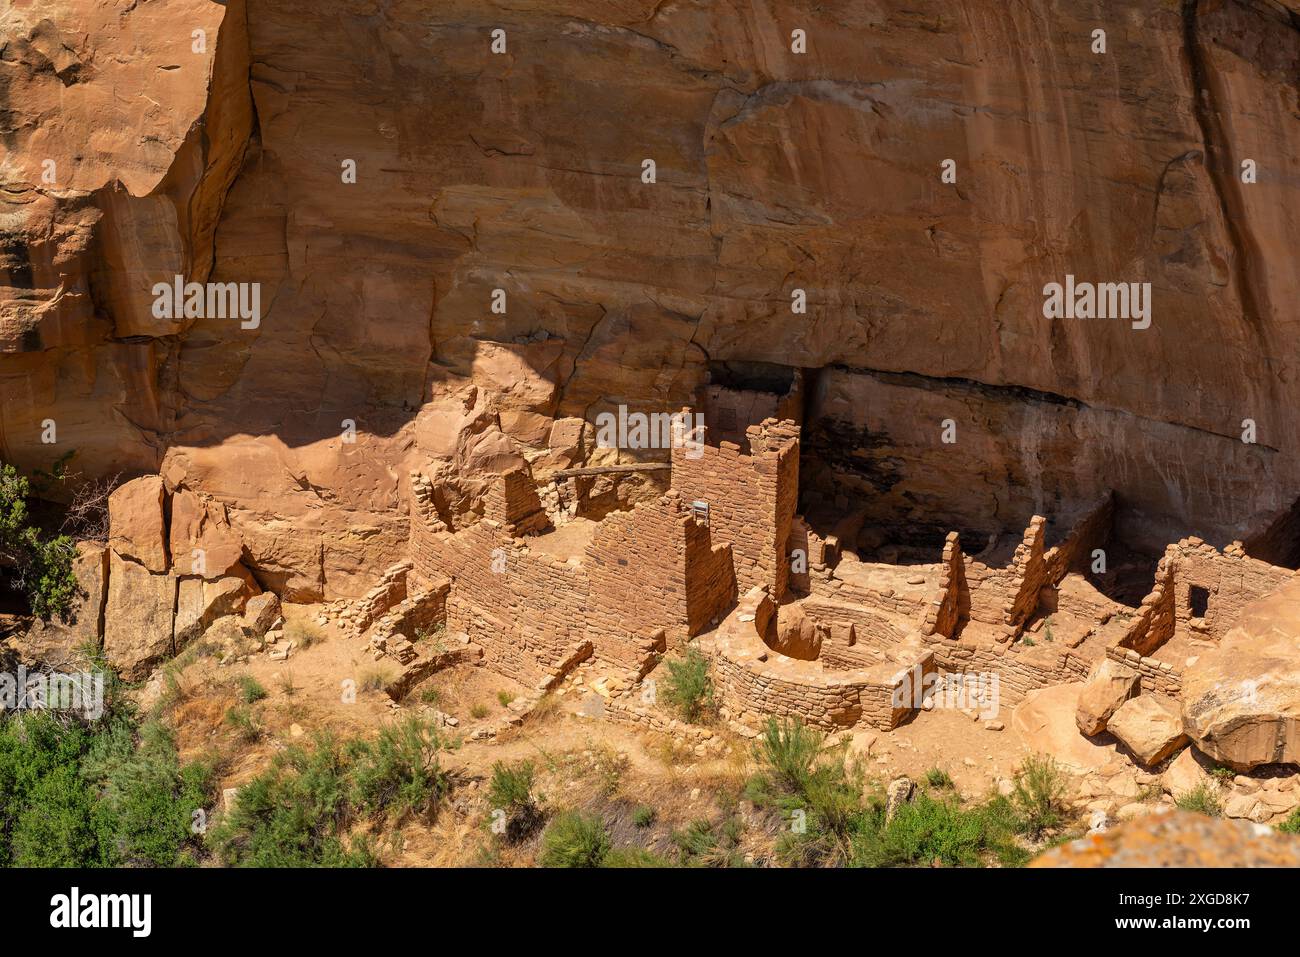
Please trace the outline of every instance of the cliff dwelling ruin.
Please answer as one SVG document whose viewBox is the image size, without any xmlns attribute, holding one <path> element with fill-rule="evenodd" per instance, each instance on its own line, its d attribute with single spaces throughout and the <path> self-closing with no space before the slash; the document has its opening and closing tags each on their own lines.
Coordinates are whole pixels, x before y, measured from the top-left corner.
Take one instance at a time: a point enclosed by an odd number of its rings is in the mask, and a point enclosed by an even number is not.
<svg viewBox="0 0 1300 957">
<path fill-rule="evenodd" d="M 977 814 L 1018 797 L 1027 765 L 1049 755 L 1071 787 L 1068 823 L 1023 825 L 1004 864 L 1189 801 L 1238 822 L 1300 830 L 1300 396 L 1296 343 L 1300 234 L 1300 0 L 1189 0 L 1160 4 L 908 0 L 627 0 L 620 2 L 145 0 L 11 0 L 0 12 L 0 733 L 19 727 L 3 683 L 18 668 L 115 672 L 138 758 L 146 720 L 173 736 L 174 777 L 221 751 L 202 811 L 230 823 L 240 793 L 337 731 L 356 754 L 403 724 L 447 778 L 419 811 L 331 820 L 330 841 L 380 835 L 387 861 L 427 864 L 442 846 L 487 835 L 499 764 L 544 779 L 556 817 L 587 814 L 636 854 L 768 864 L 788 849 L 790 798 L 750 788 L 774 739 L 808 734 L 811 766 L 838 760 L 876 867 L 896 813 Z M 239 840 L 220 851 L 177 826 L 178 842 L 200 862 L 239 858 Z M 533 844 L 484 837 L 483 859 L 532 862 Z M 0 861 L 16 848 L 0 794 Z M 704 829 L 717 846 L 693 858 L 683 846 Z M 628 773 L 621 791 L 594 783 L 616 764 Z M 699 708 L 672 699 L 689 672 Z M 795 863 L 852 845 L 841 833 Z M 87 806 L 119 792 L 95 778 Z M 753 840 L 721 846 L 741 821 Z"/>
</svg>

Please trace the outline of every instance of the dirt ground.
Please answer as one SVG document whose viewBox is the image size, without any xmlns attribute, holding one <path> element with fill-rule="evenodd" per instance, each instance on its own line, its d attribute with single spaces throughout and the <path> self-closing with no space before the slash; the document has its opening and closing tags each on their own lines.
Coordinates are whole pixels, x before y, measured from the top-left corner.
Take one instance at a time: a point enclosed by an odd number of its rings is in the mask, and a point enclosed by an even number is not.
<svg viewBox="0 0 1300 957">
<path fill-rule="evenodd" d="M 398 708 L 381 689 L 383 680 L 395 676 L 395 665 L 375 661 L 366 647 L 326 626 L 319 639 L 278 662 L 259 650 L 240 663 L 219 665 L 215 656 L 193 654 L 178 661 L 167 710 L 184 760 L 219 757 L 219 789 L 237 787 L 267 767 L 275 753 L 291 743 L 305 743 L 313 732 L 328 729 L 342 737 L 373 734 L 379 727 L 412 713 L 451 715 L 456 724 L 445 732 L 463 739 L 460 747 L 442 756 L 454 783 L 450 804 L 432 823 L 410 821 L 380 845 L 386 863 L 396 866 L 529 864 L 536 849 L 531 843 L 504 850 L 487 832 L 486 790 L 495 762 L 531 761 L 537 770 L 539 791 L 548 807 L 579 807 L 599 812 L 614 832 L 651 849 L 666 849 L 673 831 L 695 821 L 739 814 L 746 822 L 745 854 L 760 862 L 769 851 L 780 822 L 736 799 L 754 768 L 751 742 L 715 725 L 721 753 L 701 756 L 681 740 L 585 713 L 590 692 L 567 683 L 519 726 L 507 728 L 489 741 L 466 740 L 477 727 L 500 723 L 509 702 L 527 689 L 476 664 L 456 665 L 422 682 Z M 903 774 L 918 780 L 932 767 L 947 771 L 963 799 L 980 800 L 1012 777 L 1017 765 L 1029 752 L 1012 730 L 995 731 L 959 710 L 920 711 L 914 719 L 889 734 L 864 730 L 832 735 L 880 786 Z M 253 740 L 232 726 L 226 715 L 241 706 L 250 711 L 261 733 Z M 241 691 L 251 677 L 267 694 L 248 705 Z M 634 820 L 638 808 L 654 808 L 655 822 L 638 828 Z M 289 605 L 290 622 L 300 614 Z"/>
</svg>

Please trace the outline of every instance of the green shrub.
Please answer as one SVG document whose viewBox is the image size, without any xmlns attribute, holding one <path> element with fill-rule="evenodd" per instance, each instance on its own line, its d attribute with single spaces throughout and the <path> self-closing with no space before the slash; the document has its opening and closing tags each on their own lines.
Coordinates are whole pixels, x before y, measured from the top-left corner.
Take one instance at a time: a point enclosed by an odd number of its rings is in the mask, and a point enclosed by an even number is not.
<svg viewBox="0 0 1300 957">
<path fill-rule="evenodd" d="M 682 660 L 666 662 L 667 676 L 663 682 L 663 697 L 665 702 L 678 713 L 683 720 L 693 723 L 712 716 L 714 709 L 714 693 L 710 662 L 692 646 Z"/>
<path fill-rule="evenodd" d="M 950 790 L 954 788 L 954 783 L 949 773 L 945 770 L 935 767 L 933 767 L 925 772 L 925 779 L 928 786 L 935 789 L 941 789 Z"/>
<path fill-rule="evenodd" d="M 771 719 L 754 750 L 764 772 L 747 782 L 746 793 L 757 805 L 779 810 L 789 827 L 776 841 L 776 858 L 790 866 L 934 866 L 973 866 L 994 860 L 1008 866 L 1025 864 L 1029 855 L 1014 839 L 1024 820 L 1013 803 L 1002 797 L 965 809 L 954 795 L 938 798 L 924 792 L 900 806 L 886 824 L 885 803 L 877 784 L 865 796 L 861 768 L 847 765 L 842 750 L 825 747 L 824 736 L 795 719 L 781 722 Z M 1022 786 L 1030 802 L 1058 797 L 1051 777 L 1035 761 Z M 934 790 L 950 791 L 953 783 L 947 773 L 934 767 L 925 778 Z"/>
<path fill-rule="evenodd" d="M 541 822 L 543 817 L 532 791 L 536 769 L 531 762 L 525 761 L 511 766 L 498 761 L 494 764 L 488 795 L 489 805 L 494 815 L 499 811 L 503 814 L 505 827 L 502 834 L 508 842 L 518 842 L 533 832 Z"/>
<path fill-rule="evenodd" d="M 1203 782 L 1192 789 L 1175 797 L 1175 804 L 1177 808 L 1198 813 L 1217 818 L 1222 815 L 1222 807 L 1217 786 L 1208 782 Z"/>
<path fill-rule="evenodd" d="M 275 757 L 269 769 L 240 788 L 233 807 L 214 830 L 210 844 L 226 866 L 288 867 L 318 866 L 331 867 L 373 866 L 379 862 L 369 838 L 347 836 L 353 826 L 367 821 L 392 823 L 411 813 L 431 814 L 450 785 L 438 762 L 437 753 L 451 746 L 413 717 L 401 723 L 383 728 L 373 740 L 356 739 L 342 743 L 327 732 L 317 734 L 307 746 L 292 745 Z"/>
<path fill-rule="evenodd" d="M 762 735 L 754 750 L 756 759 L 768 768 L 778 784 L 792 794 L 804 795 L 811 777 L 813 766 L 822 750 L 825 735 L 804 725 L 800 718 L 788 719 L 768 718 Z"/>
<path fill-rule="evenodd" d="M 718 825 L 703 819 L 691 822 L 685 829 L 673 832 L 671 839 L 677 850 L 681 864 L 690 867 L 744 867 L 743 858 L 738 849 L 744 827 L 740 818 L 732 815 Z"/>
<path fill-rule="evenodd" d="M 350 840 L 343 834 L 352 817 L 347 798 L 350 789 L 347 777 L 348 762 L 338 741 L 327 732 L 317 735 L 309 749 L 294 744 L 275 757 L 270 768 L 241 787 L 233 805 L 211 834 L 211 844 L 225 866 L 279 867 L 327 867 L 373 866 L 377 861 L 368 841 Z"/>
<path fill-rule="evenodd" d="M 515 696 L 509 692 L 503 690 L 498 692 L 496 697 L 500 705 L 504 708 L 509 706 L 514 699 Z"/>
<path fill-rule="evenodd" d="M 0 837 L 0 865 L 40 867 L 133 866 L 175 866 L 192 862 L 200 849 L 195 812 L 207 806 L 211 786 L 209 770 L 199 765 L 181 766 L 170 732 L 157 721 L 138 726 L 134 712 L 113 702 L 98 721 L 82 723 L 42 711 L 24 712 L 0 718 Z"/>
<path fill-rule="evenodd" d="M 239 698 L 246 704 L 250 705 L 266 698 L 268 694 L 265 688 L 251 675 L 242 675 L 239 679 Z"/>
<path fill-rule="evenodd" d="M 262 726 L 251 708 L 245 705 L 236 705 L 227 710 L 224 720 L 235 732 L 237 739 L 243 743 L 250 744 L 260 741 L 262 734 Z"/>
<path fill-rule="evenodd" d="M 604 868 L 668 868 L 673 866 L 671 861 L 645 848 L 632 846 L 613 849 L 607 852 L 602 859 L 600 866 Z"/>
<path fill-rule="evenodd" d="M 601 820 L 597 817 L 577 811 L 565 811 L 556 816 L 543 834 L 539 862 L 543 867 L 562 868 L 585 868 L 601 866 L 610 851 L 610 840 L 608 832 Z"/>
<path fill-rule="evenodd" d="M 1066 811 L 1065 798 L 1067 787 L 1065 778 L 1052 756 L 1033 755 L 1026 759 L 1021 768 L 1015 775 L 1012 802 L 1019 813 L 1023 832 L 1036 840 L 1046 831 L 1059 827 L 1064 819 Z"/>
<path fill-rule="evenodd" d="M 635 827 L 643 829 L 652 826 L 657 818 L 657 811 L 652 807 L 643 805 L 638 807 L 634 810 L 631 818 Z"/>
<path fill-rule="evenodd" d="M 383 727 L 374 740 L 352 742 L 347 751 L 354 764 L 351 770 L 352 798 L 355 805 L 371 815 L 397 820 L 408 814 L 428 812 L 449 789 L 449 780 L 440 766 L 438 754 L 448 747 L 436 730 L 417 717 L 409 717 L 399 723 Z"/>
<path fill-rule="evenodd" d="M 55 617 L 65 622 L 71 620 L 73 605 L 83 593 L 73 572 L 76 547 L 74 540 L 66 535 L 48 535 L 31 522 L 28 503 L 33 496 L 31 482 L 8 463 L 0 466 L 0 562 L 10 570 L 15 587 L 23 593 L 33 613 L 46 622 Z M 56 464 L 53 477 L 62 478 L 62 465 L 66 458 Z"/>
<path fill-rule="evenodd" d="M 977 866 L 991 855 L 1005 863 L 1023 863 L 1029 854 L 1014 844 L 1013 837 L 1017 819 L 1006 799 L 996 799 L 986 805 L 964 810 L 954 798 L 937 799 L 922 791 L 912 801 L 901 804 L 886 825 L 881 818 L 879 828 L 863 829 L 856 835 L 853 863 L 866 866 L 932 866 L 936 863 L 946 866 Z"/>
<path fill-rule="evenodd" d="M 1277 826 L 1277 830 L 1287 833 L 1300 834 L 1300 809 L 1297 809 L 1282 823 Z"/>
</svg>

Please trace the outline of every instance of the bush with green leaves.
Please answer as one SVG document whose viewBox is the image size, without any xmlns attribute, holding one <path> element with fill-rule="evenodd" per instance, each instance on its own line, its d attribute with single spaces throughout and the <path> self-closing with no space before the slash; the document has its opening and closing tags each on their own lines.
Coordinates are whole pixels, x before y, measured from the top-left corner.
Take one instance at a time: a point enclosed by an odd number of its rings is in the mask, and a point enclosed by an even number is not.
<svg viewBox="0 0 1300 957">
<path fill-rule="evenodd" d="M 876 827 L 859 829 L 854 836 L 852 863 L 858 866 L 885 867 L 914 866 L 978 866 L 993 859 L 1005 865 L 1019 865 L 1028 861 L 1029 853 L 1015 842 L 1019 818 L 1006 798 L 995 798 L 985 804 L 963 809 L 954 797 L 937 798 L 921 791 L 910 801 L 900 804 L 890 821 L 885 822 L 882 815 L 876 819 Z"/>
<path fill-rule="evenodd" d="M 645 848 L 634 846 L 627 846 L 613 849 L 607 852 L 601 860 L 600 867 L 605 868 L 668 868 L 674 866 L 673 862 L 668 859 Z"/>
<path fill-rule="evenodd" d="M 322 732 L 308 747 L 293 745 L 276 756 L 270 768 L 239 788 L 235 801 L 211 833 L 211 843 L 222 863 L 228 866 L 279 867 L 328 867 L 373 866 L 377 861 L 368 841 L 350 839 L 345 831 L 353 815 L 348 800 L 347 760 L 339 743 L 329 732 Z"/>
<path fill-rule="evenodd" d="M 607 829 L 599 817 L 570 809 L 556 815 L 542 836 L 542 848 L 538 863 L 547 868 L 588 868 L 601 867 L 611 849 L 611 840 Z"/>
<path fill-rule="evenodd" d="M 234 730 L 237 739 L 241 742 L 247 744 L 255 743 L 261 739 L 263 729 L 260 721 L 251 707 L 241 704 L 230 707 L 224 717 L 224 722 Z"/>
<path fill-rule="evenodd" d="M 1175 806 L 1180 809 L 1202 814 L 1212 817 L 1218 817 L 1222 815 L 1219 787 L 1211 782 L 1202 782 L 1195 787 L 1175 797 Z"/>
<path fill-rule="evenodd" d="M 1296 809 L 1283 823 L 1277 825 L 1277 830 L 1281 831 L 1285 833 L 1300 834 L 1300 809 Z"/>
<path fill-rule="evenodd" d="M 239 698 L 246 704 L 250 705 L 266 698 L 268 694 L 265 688 L 253 676 L 245 674 L 239 678 Z"/>
<path fill-rule="evenodd" d="M 712 717 L 715 708 L 714 693 L 710 663 L 698 650 L 692 647 L 681 660 L 665 662 L 667 674 L 662 684 L 662 698 L 683 720 L 693 723 Z"/>
<path fill-rule="evenodd" d="M 500 762 L 494 764 L 488 794 L 488 803 L 495 820 L 499 818 L 504 822 L 504 829 L 500 832 L 507 842 L 514 843 L 524 839 L 536 829 L 544 818 L 533 791 L 535 769 L 532 762 L 524 761 L 510 765 Z"/>
<path fill-rule="evenodd" d="M 11 465 L 3 464 L 0 468 L 0 564 L 9 570 L 14 587 L 23 593 L 33 613 L 46 621 L 56 617 L 64 622 L 71 619 L 74 604 L 82 593 L 72 569 L 77 547 L 69 535 L 48 535 L 32 522 L 29 507 L 33 494 L 31 483 Z"/>
<path fill-rule="evenodd" d="M 342 743 L 328 731 L 317 734 L 307 746 L 293 745 L 276 756 L 267 770 L 239 789 L 234 804 L 212 832 L 211 845 L 222 862 L 229 866 L 284 867 L 320 866 L 331 867 L 373 866 L 379 862 L 369 838 L 349 836 L 353 826 L 363 823 L 393 823 L 408 815 L 433 816 L 450 783 L 440 764 L 438 754 L 455 745 L 413 716 L 403 722 L 383 728 L 373 740 L 356 739 Z"/>
<path fill-rule="evenodd" d="M 826 745 L 824 735 L 797 720 L 769 721 L 754 750 L 762 770 L 746 784 L 746 794 L 756 805 L 776 810 L 788 823 L 776 847 L 777 859 L 791 866 L 972 866 L 996 862 L 1010 867 L 1025 863 L 1030 854 L 1016 839 L 1042 817 L 1041 801 L 1054 810 L 1059 796 L 1051 776 L 1037 773 L 1023 782 L 1027 808 L 1038 808 L 1036 815 L 1024 815 L 1008 798 L 996 797 L 967 808 L 951 792 L 951 777 L 933 768 L 926 782 L 943 797 L 921 792 L 912 801 L 902 803 L 887 821 L 884 799 L 877 784 L 867 787 L 860 768 L 847 763 L 842 748 Z"/>
<path fill-rule="evenodd" d="M 820 732 L 803 724 L 802 720 L 796 717 L 790 720 L 779 721 L 775 718 L 769 718 L 755 749 L 755 758 L 770 770 L 780 785 L 793 794 L 804 794 L 811 776 L 813 767 L 822 750 L 825 736 Z"/>
<path fill-rule="evenodd" d="M 951 790 L 955 787 L 953 780 L 947 771 L 937 767 L 932 767 L 926 771 L 925 776 L 926 784 L 930 787 L 939 790 Z"/>
<path fill-rule="evenodd" d="M 691 822 L 687 827 L 672 834 L 671 839 L 678 853 L 680 863 L 689 867 L 744 867 L 745 863 L 739 847 L 744 828 L 742 819 L 734 814 L 727 817 L 719 824 L 702 819 Z"/>
<path fill-rule="evenodd" d="M 1045 832 L 1059 827 L 1065 818 L 1067 785 L 1065 777 L 1053 757 L 1045 755 L 1030 755 L 1015 775 L 1012 801 L 1021 818 L 1022 828 L 1030 837 L 1037 839 Z"/>
<path fill-rule="evenodd" d="M 211 770 L 200 764 L 181 765 L 170 730 L 156 720 L 140 724 L 133 709 L 111 701 L 103 717 L 90 723 L 48 711 L 17 712 L 0 718 L 0 839 L 0 865 L 38 867 L 177 866 L 196 862 L 203 848 L 193 826 L 211 804 Z"/>
<path fill-rule="evenodd" d="M 371 816 L 396 821 L 406 816 L 423 814 L 434 808 L 450 789 L 449 778 L 440 765 L 439 754 L 455 747 L 454 743 L 444 740 L 438 730 L 418 717 L 410 717 L 403 721 L 383 727 L 373 741 L 356 740 L 350 743 L 347 750 L 351 763 L 352 801 L 357 808 Z"/>
</svg>

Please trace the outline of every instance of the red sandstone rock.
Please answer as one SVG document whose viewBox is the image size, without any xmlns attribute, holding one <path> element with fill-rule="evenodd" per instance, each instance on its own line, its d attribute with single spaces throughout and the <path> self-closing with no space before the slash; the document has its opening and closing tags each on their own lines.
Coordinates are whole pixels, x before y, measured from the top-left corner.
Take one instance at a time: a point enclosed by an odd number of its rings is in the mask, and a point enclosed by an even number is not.
<svg viewBox="0 0 1300 957">
<path fill-rule="evenodd" d="M 48 622 L 36 621 L 27 633 L 17 638 L 17 647 L 26 660 L 56 666 L 68 660 L 70 656 L 84 646 L 98 647 L 101 643 L 110 551 L 102 545 L 82 543 L 73 564 L 73 571 L 82 593 L 73 603 L 70 621 L 64 622 L 55 617 Z"/>
<path fill-rule="evenodd" d="M 123 484 L 113 491 L 109 499 L 110 536 L 109 544 L 118 555 L 136 561 L 151 571 L 166 572 L 169 566 L 165 513 L 165 492 L 161 478 L 155 475 L 142 477 Z"/>
<path fill-rule="evenodd" d="M 1213 765 L 1210 761 L 1199 754 L 1195 747 L 1191 746 L 1186 748 L 1176 756 L 1163 773 L 1163 786 L 1168 793 L 1176 799 L 1203 786 L 1211 784 L 1213 780 L 1205 765 Z"/>
<path fill-rule="evenodd" d="M 176 575 L 198 575 L 210 579 L 219 578 L 228 573 L 239 561 L 243 548 L 241 540 L 231 527 L 224 507 L 216 503 L 206 502 L 193 492 L 181 489 L 175 492 L 171 497 L 170 550 Z"/>
<path fill-rule="evenodd" d="M 941 0 L 904 6 L 850 0 L 814 11 L 778 0 L 745 6 L 580 4 L 564 13 L 525 3 L 511 14 L 509 55 L 487 52 L 496 10 L 457 0 L 432 19 L 420 4 L 398 4 L 384 18 L 314 5 L 115 0 L 90 6 L 58 2 L 7 7 L 2 97 L 9 111 L 0 296 L 0 365 L 5 453 L 25 469 L 49 464 L 39 423 L 52 417 L 85 468 L 106 473 L 176 466 L 188 487 L 224 502 L 259 574 L 300 600 L 358 594 L 402 552 L 403 476 L 416 467 L 456 476 L 458 513 L 471 513 L 491 476 L 557 449 L 554 464 L 576 462 L 555 426 L 621 402 L 661 410 L 692 401 L 713 365 L 757 361 L 825 371 L 810 409 L 875 437 L 867 476 L 889 475 L 867 500 L 877 519 L 917 516 L 951 527 L 992 515 L 1030 515 L 1042 501 L 1090 500 L 1114 482 L 1137 516 L 1130 534 L 1149 541 L 1178 524 L 1241 539 L 1293 500 L 1300 457 L 1260 455 L 1300 442 L 1296 377 L 1258 373 L 1285 365 L 1288 307 L 1300 291 L 1292 268 L 1300 129 L 1292 107 L 1298 34 L 1275 4 L 1162 6 L 1114 44 L 1104 76 L 1086 42 L 1096 17 L 1058 5 L 981 2 L 960 18 Z M 1043 320 L 1040 290 L 1068 270 L 1086 280 L 1151 280 L 1155 289 L 1154 326 Z M 247 333 L 219 320 L 155 318 L 150 283 L 173 276 L 262 283 L 267 316 Z M 1246 187 L 1233 174 L 1242 155 L 1259 163 L 1260 182 Z M 940 447 L 935 424 L 952 415 L 962 440 Z M 789 53 L 790 23 L 809 31 L 807 55 Z M 1235 441 L 1245 416 L 1258 422 L 1262 446 Z M 792 321 L 790 293 L 806 290 L 810 311 Z M 357 423 L 358 445 L 339 445 L 343 419 Z M 658 183 L 639 181 L 644 157 L 658 161 Z M 956 160 L 957 184 L 939 181 L 942 159 Z M 338 163 L 355 159 L 358 182 L 343 184 Z M 42 159 L 56 160 L 57 183 L 41 182 Z M 494 288 L 509 294 L 505 313 L 488 308 Z M 207 31 L 203 52 L 191 49 L 191 30 Z M 359 44 L 397 58 L 354 56 Z"/>
<path fill-rule="evenodd" d="M 1185 728 L 1202 752 L 1240 771 L 1275 762 L 1300 763 L 1300 580 L 1293 580 L 1283 588 L 1250 604 L 1215 649 L 1205 652 L 1185 671 L 1182 695 Z"/>
<path fill-rule="evenodd" d="M 234 574 L 214 580 L 206 580 L 195 577 L 180 578 L 177 582 L 177 593 L 175 615 L 173 627 L 174 643 L 173 653 L 177 653 L 199 636 L 218 618 L 243 614 L 247 604 L 259 591 L 257 584 L 244 566 L 236 565 Z"/>
<path fill-rule="evenodd" d="M 1145 694 L 1128 700 L 1116 710 L 1107 723 L 1107 729 L 1128 748 L 1141 764 L 1149 766 L 1159 763 L 1188 741 L 1183 729 L 1181 709 L 1175 700 L 1158 694 Z"/>
<path fill-rule="evenodd" d="M 1102 659 L 1093 669 L 1080 692 L 1076 713 L 1076 722 L 1083 735 L 1093 736 L 1106 729 L 1106 723 L 1120 706 L 1139 692 L 1138 672 L 1108 657 Z"/>
<path fill-rule="evenodd" d="M 174 652 L 173 635 L 173 615 L 177 591 L 177 580 L 168 574 L 152 572 L 144 566 L 110 552 L 108 588 L 105 612 L 104 653 L 109 663 L 128 681 L 138 680 L 146 676 L 153 666 L 171 657 Z"/>
</svg>

